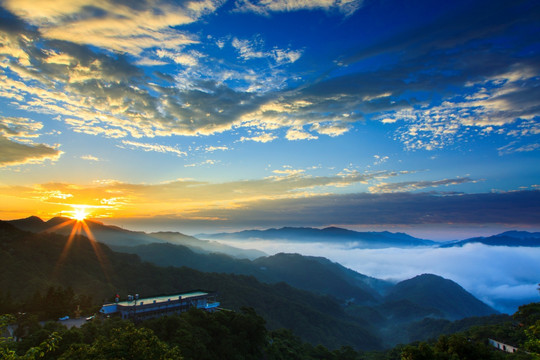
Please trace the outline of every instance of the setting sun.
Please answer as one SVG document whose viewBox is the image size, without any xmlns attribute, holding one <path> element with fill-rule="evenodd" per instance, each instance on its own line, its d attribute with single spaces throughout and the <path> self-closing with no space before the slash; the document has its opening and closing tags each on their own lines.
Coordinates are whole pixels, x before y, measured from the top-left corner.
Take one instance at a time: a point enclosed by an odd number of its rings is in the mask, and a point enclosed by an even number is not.
<svg viewBox="0 0 540 360">
<path fill-rule="evenodd" d="M 78 221 L 84 221 L 87 216 L 88 215 L 85 209 L 81 207 L 77 208 L 75 208 L 73 212 L 72 218 Z"/>
</svg>

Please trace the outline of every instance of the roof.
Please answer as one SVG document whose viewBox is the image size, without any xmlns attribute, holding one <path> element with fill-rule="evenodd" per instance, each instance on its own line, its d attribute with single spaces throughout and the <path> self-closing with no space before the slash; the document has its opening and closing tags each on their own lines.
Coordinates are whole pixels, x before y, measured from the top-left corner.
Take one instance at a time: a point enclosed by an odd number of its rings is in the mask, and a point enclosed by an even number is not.
<svg viewBox="0 0 540 360">
<path fill-rule="evenodd" d="M 140 304 L 142 301 L 144 304 L 153 303 L 159 303 L 177 300 L 181 297 L 183 299 L 202 296 L 209 295 L 209 292 L 197 291 L 192 292 L 167 295 L 159 296 L 147 298 L 140 298 L 136 300 L 118 302 L 117 305 L 124 306 L 131 306 L 136 304 L 134 303 Z"/>
<path fill-rule="evenodd" d="M 100 310 L 100 313 L 105 314 L 111 314 L 117 312 L 117 304 L 106 304 L 105 306 L 104 304 Z"/>
</svg>

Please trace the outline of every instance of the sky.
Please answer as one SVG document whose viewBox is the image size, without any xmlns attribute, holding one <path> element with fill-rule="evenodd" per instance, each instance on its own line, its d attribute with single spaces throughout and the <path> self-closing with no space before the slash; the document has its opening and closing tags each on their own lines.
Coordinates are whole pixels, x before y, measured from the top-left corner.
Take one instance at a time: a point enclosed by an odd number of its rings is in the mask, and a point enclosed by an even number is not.
<svg viewBox="0 0 540 360">
<path fill-rule="evenodd" d="M 83 209 L 89 217 L 139 230 L 175 230 L 191 233 L 287 226 L 340 226 L 352 229 L 401 231 L 431 239 L 448 239 L 491 234 L 510 229 L 540 231 L 540 3 L 536 1 L 316 0 L 53 0 L 0 0 L 0 218 L 6 220 L 36 215 L 45 219 Z"/>
</svg>

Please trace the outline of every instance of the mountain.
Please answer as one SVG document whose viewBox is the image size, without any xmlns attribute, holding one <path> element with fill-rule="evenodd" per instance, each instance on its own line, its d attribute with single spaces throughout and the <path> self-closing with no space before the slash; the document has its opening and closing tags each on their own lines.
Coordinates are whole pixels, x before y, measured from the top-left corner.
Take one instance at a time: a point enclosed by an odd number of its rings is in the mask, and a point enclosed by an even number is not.
<svg viewBox="0 0 540 360">
<path fill-rule="evenodd" d="M 457 241 L 445 243 L 440 246 L 445 247 L 463 246 L 467 244 L 478 243 L 491 246 L 525 247 L 540 247 L 540 233 L 536 232 L 532 233 L 524 231 L 510 231 L 487 237 L 478 237 Z"/>
<path fill-rule="evenodd" d="M 106 244 L 90 242 L 85 236 L 77 235 L 70 239 L 65 235 L 48 232 L 33 233 L 20 230 L 9 223 L 0 221 L 0 306 L 7 299 L 14 299 L 20 304 L 32 299 L 37 291 L 42 293 L 52 286 L 70 287 L 78 294 L 92 296 L 97 305 L 119 293 L 123 295 L 138 293 L 142 296 L 188 291 L 199 288 L 218 291 L 223 308 L 238 309 L 243 306 L 253 307 L 266 321 L 269 329 L 288 328 L 307 341 L 333 347 L 348 345 L 363 349 L 374 349 L 393 344 L 407 338 L 395 334 L 417 332 L 422 320 L 428 318 L 453 320 L 469 316 L 480 316 L 497 312 L 475 298 L 454 282 L 435 275 L 424 274 L 395 285 L 357 273 L 327 259 L 296 254 L 279 254 L 254 260 L 238 259 L 222 254 L 201 254 L 181 245 L 158 243 L 125 247 L 125 251 L 140 252 L 144 260 L 156 256 L 152 261 L 161 266 L 142 261 L 138 255 L 112 251 Z M 204 272 L 186 266 L 203 268 Z M 27 221 L 39 224 L 35 218 Z"/>
<path fill-rule="evenodd" d="M 253 307 L 266 321 L 269 329 L 287 328 L 293 330 L 295 334 L 314 344 L 320 343 L 333 348 L 345 345 L 363 349 L 375 349 L 383 347 L 375 329 L 362 322 L 350 317 L 334 299 L 294 288 L 284 283 L 267 284 L 257 281 L 254 277 L 228 274 L 204 273 L 190 268 L 160 267 L 140 260 L 139 256 L 114 252 L 108 246 L 98 243 L 92 244 L 86 237 L 77 235 L 69 242 L 67 237 L 56 233 L 32 233 L 22 231 L 0 220 L 0 299 L 8 293 L 10 298 L 22 303 L 31 299 L 37 291 L 44 293 L 51 286 L 71 287 L 77 294 L 91 295 L 98 305 L 111 300 L 117 292 L 123 297 L 129 294 L 138 293 L 142 296 L 189 291 L 195 289 L 207 289 L 219 292 L 219 300 L 224 308 L 236 310 L 244 306 Z"/>
<path fill-rule="evenodd" d="M 202 240 L 177 232 L 156 232 L 148 234 L 157 239 L 163 240 L 169 243 L 186 246 L 196 253 L 201 253 L 205 254 L 214 253 L 219 253 L 229 255 L 236 258 L 243 259 L 250 259 L 252 260 L 262 256 L 266 256 L 267 254 L 259 250 L 251 249 L 242 249 L 227 245 L 214 241 Z"/>
<path fill-rule="evenodd" d="M 93 237 L 98 241 L 114 247 L 115 246 L 125 247 L 128 246 L 135 246 L 154 243 L 170 243 L 183 245 L 198 253 L 222 253 L 238 258 L 243 258 L 254 259 L 258 257 L 267 255 L 263 252 L 258 250 L 248 250 L 237 248 L 212 241 L 200 240 L 194 237 L 183 234 L 179 232 L 157 232 L 149 234 L 142 232 L 137 232 L 110 225 L 106 225 L 98 221 L 94 220 L 86 219 L 85 223 L 91 231 Z M 24 219 L 11 220 L 7 222 L 22 230 L 38 233 L 41 232 L 53 232 L 65 235 L 70 235 L 74 224 L 77 224 L 75 220 L 63 217 L 55 217 L 45 222 L 37 216 L 32 216 Z"/>
<path fill-rule="evenodd" d="M 85 223 L 90 230 L 94 238 L 98 241 L 109 245 L 126 246 L 131 246 L 165 241 L 160 239 L 154 238 L 143 232 L 137 232 L 123 229 L 119 227 L 106 225 L 98 221 L 86 219 Z M 70 235 L 76 220 L 63 217 L 55 217 L 45 222 L 41 219 L 34 216 L 28 218 L 8 221 L 9 223 L 22 230 L 34 232 L 53 232 L 65 235 Z"/>
<path fill-rule="evenodd" d="M 455 320 L 473 316 L 484 316 L 497 313 L 496 311 L 473 296 L 456 283 L 452 281 L 433 274 L 422 274 L 411 279 L 400 282 L 390 289 L 384 299 L 386 304 L 401 302 L 408 302 L 415 306 L 419 306 L 431 312 L 435 316 Z"/>
<path fill-rule="evenodd" d="M 352 248 L 375 248 L 398 247 L 430 246 L 436 244 L 434 241 L 419 239 L 403 233 L 379 232 L 361 232 L 335 227 L 329 227 L 322 229 L 303 227 L 284 227 L 277 229 L 274 228 L 265 230 L 246 230 L 238 232 L 228 233 L 206 234 L 200 234 L 196 235 L 198 238 L 222 240 L 281 240 L 301 242 L 332 242 L 337 243 L 352 242 Z"/>
<path fill-rule="evenodd" d="M 255 276 L 260 282 L 275 283 L 283 282 L 300 289 L 311 291 L 316 293 L 330 295 L 342 301 L 354 301 L 365 304 L 377 302 L 380 297 L 379 293 L 394 284 L 366 276 L 344 267 L 325 258 L 282 253 L 250 261 L 246 259 L 236 259 L 226 255 L 217 253 L 209 254 L 196 253 L 185 246 L 159 243 L 130 247 L 112 247 L 118 251 L 136 254 L 146 261 L 162 266 L 189 267 L 201 271 L 209 272 L 230 273 Z"/>
</svg>

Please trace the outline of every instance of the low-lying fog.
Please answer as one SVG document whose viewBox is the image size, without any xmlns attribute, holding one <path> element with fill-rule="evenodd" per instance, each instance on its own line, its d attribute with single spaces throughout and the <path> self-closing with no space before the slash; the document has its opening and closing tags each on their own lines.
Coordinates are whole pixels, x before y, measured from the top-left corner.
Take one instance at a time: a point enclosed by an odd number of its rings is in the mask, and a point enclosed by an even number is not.
<svg viewBox="0 0 540 360">
<path fill-rule="evenodd" d="M 433 273 L 455 281 L 479 299 L 501 312 L 512 314 L 516 311 L 519 305 L 540 301 L 540 293 L 538 288 L 540 281 L 540 248 L 489 246 L 481 244 L 469 244 L 463 247 L 441 248 L 426 247 L 405 249 L 399 248 L 375 249 L 354 249 L 345 244 L 311 243 L 302 243 L 278 241 L 219 241 L 241 248 L 255 248 L 270 254 L 283 252 L 325 257 L 344 266 L 363 274 L 382 279 L 397 281 L 408 279 L 423 273 Z"/>
</svg>

